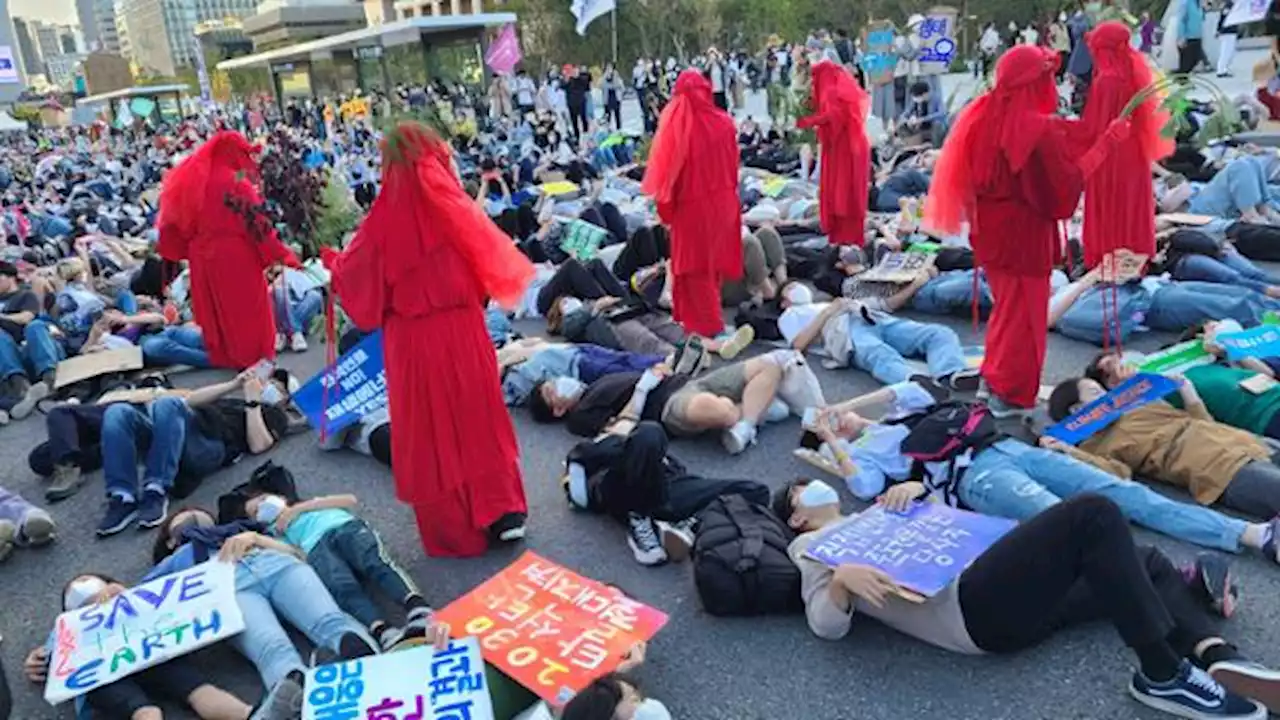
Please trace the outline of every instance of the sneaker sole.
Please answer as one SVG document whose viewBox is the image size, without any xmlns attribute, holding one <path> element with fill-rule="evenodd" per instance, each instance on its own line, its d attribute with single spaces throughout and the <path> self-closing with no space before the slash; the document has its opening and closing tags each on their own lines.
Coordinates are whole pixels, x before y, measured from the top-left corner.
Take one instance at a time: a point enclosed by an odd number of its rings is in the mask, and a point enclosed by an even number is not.
<svg viewBox="0 0 1280 720">
<path fill-rule="evenodd" d="M 68 499 L 76 494 L 85 483 L 83 474 L 80 479 L 70 486 L 58 488 L 47 488 L 44 495 L 49 502 L 58 502 Z"/>
<path fill-rule="evenodd" d="M 1128 688 L 1131 696 L 1140 704 L 1176 717 L 1185 718 L 1189 720 L 1221 720 L 1226 717 L 1232 720 L 1266 720 L 1268 716 L 1266 709 L 1255 702 L 1255 712 L 1247 715 L 1225 715 L 1216 713 L 1212 714 L 1199 711 L 1181 704 L 1149 696 L 1142 693 L 1135 687 L 1131 681 Z"/>
<path fill-rule="evenodd" d="M 737 329 L 733 336 L 724 344 L 720 348 L 719 354 L 722 359 L 728 360 L 732 360 L 753 342 L 755 334 L 753 326 L 745 325 Z"/>
<path fill-rule="evenodd" d="M 1237 694 L 1253 699 L 1261 703 L 1273 713 L 1280 713 L 1280 672 L 1259 668 L 1244 668 L 1229 662 L 1216 663 L 1210 670 L 1210 675 L 1221 684 Z"/>
<path fill-rule="evenodd" d="M 12 522 L 4 521 L 0 526 L 0 562 L 7 560 L 14 550 L 18 532 L 16 527 Z"/>
<path fill-rule="evenodd" d="M 526 537 L 526 527 L 523 526 L 504 530 L 497 535 L 498 540 L 505 542 L 513 542 L 521 540 Z"/>
<path fill-rule="evenodd" d="M 22 420 L 29 416 L 35 409 L 38 403 L 48 397 L 50 390 L 42 381 L 31 386 L 27 392 L 23 400 L 18 403 L 8 412 L 13 420 Z"/>
<path fill-rule="evenodd" d="M 137 518 L 137 511 L 131 513 L 115 525 L 110 527 L 104 528 L 101 527 L 96 530 L 96 534 L 100 537 L 104 537 L 116 534 L 124 530 L 134 523 Z"/>
<path fill-rule="evenodd" d="M 54 540 L 56 527 L 52 519 L 45 516 L 37 516 L 28 519 L 22 524 L 21 535 L 28 545 L 37 546 L 48 544 Z"/>
<path fill-rule="evenodd" d="M 692 546 L 682 534 L 670 528 L 664 528 L 662 531 L 662 544 L 669 561 L 677 563 L 682 563 L 688 559 L 692 550 Z"/>
</svg>

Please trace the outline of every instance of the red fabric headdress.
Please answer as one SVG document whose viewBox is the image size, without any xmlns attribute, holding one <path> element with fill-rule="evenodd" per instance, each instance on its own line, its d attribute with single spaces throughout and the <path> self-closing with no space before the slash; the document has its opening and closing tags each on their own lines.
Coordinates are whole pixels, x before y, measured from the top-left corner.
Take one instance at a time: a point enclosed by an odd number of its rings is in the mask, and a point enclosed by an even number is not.
<svg viewBox="0 0 1280 720">
<path fill-rule="evenodd" d="M 1095 86 L 1106 76 L 1119 79 L 1117 91 L 1091 94 L 1085 112 L 1084 120 L 1091 133 L 1096 134 L 1104 131 L 1108 123 L 1117 118 L 1133 96 L 1153 83 L 1153 74 L 1143 55 L 1132 48 L 1130 28 L 1117 20 L 1100 24 L 1086 35 L 1086 41 L 1093 61 Z M 1163 129 L 1169 120 L 1169 114 L 1160 108 L 1160 99 L 1157 93 L 1144 101 L 1130 116 L 1132 126 L 1130 137 L 1140 143 L 1146 162 L 1154 162 L 1173 153 L 1174 140 L 1162 136 Z"/>
<path fill-rule="evenodd" d="M 217 182 L 229 190 L 237 181 L 237 175 L 241 174 L 251 182 L 257 182 L 258 168 L 254 157 L 255 149 L 239 132 L 224 131 L 216 134 L 165 175 L 160 192 L 160 214 L 158 226 L 166 230 L 175 230 L 185 236 L 193 235 L 202 221 L 205 210 L 204 205 L 210 185 Z"/>
<path fill-rule="evenodd" d="M 858 124 L 849 124 L 845 129 L 849 134 L 853 146 L 869 145 L 864 124 L 869 111 L 870 96 L 843 66 L 827 61 L 822 61 L 812 66 L 811 74 L 812 102 L 817 113 L 822 114 L 838 112 L 841 117 L 854 117 L 862 122 Z"/>
<path fill-rule="evenodd" d="M 673 201 L 675 187 L 685 163 L 692 152 L 704 139 L 714 135 L 718 125 L 728 124 L 732 130 L 733 120 L 729 115 L 715 105 L 710 82 L 698 71 L 690 69 L 682 72 L 678 77 L 671 100 L 660 116 L 658 129 L 653 140 L 642 184 L 642 192 L 661 204 Z"/>
<path fill-rule="evenodd" d="M 405 122 L 389 133 L 383 142 L 383 186 L 363 225 L 376 236 L 390 239 L 383 247 L 388 282 L 393 285 L 407 276 L 423 271 L 423 263 L 430 253 L 428 238 L 444 238 L 462 253 L 487 295 L 509 309 L 517 304 L 534 273 L 532 264 L 464 191 L 453 168 L 451 151 L 446 143 L 424 126 Z"/>
<path fill-rule="evenodd" d="M 994 87 L 974 101 L 961 112 L 949 134 L 936 166 L 924 212 L 924 223 L 929 229 L 946 234 L 960 233 L 962 222 L 971 218 L 977 190 L 991 185 L 1006 166 L 1012 172 L 1020 171 L 1047 128 L 1057 107 L 1058 98 L 1054 77 L 1059 61 L 1058 56 L 1049 49 L 1026 45 L 1020 45 L 1004 53 L 997 63 Z"/>
</svg>

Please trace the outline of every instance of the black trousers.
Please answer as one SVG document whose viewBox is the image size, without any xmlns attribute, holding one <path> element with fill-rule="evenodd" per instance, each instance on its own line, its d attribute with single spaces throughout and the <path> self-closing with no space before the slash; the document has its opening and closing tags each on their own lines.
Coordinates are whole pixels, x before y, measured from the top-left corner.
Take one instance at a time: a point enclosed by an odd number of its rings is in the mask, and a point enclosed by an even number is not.
<svg viewBox="0 0 1280 720">
<path fill-rule="evenodd" d="M 613 274 L 623 282 L 628 283 L 637 270 L 653 265 L 669 257 L 669 245 L 665 228 L 661 226 L 646 226 L 637 229 L 627 241 L 626 245 L 616 259 L 613 268 Z"/>
<path fill-rule="evenodd" d="M 714 102 L 717 107 L 723 110 L 728 110 L 727 93 L 722 91 L 713 93 Z"/>
<path fill-rule="evenodd" d="M 29 465 L 34 473 L 46 477 L 53 474 L 54 465 L 69 464 L 79 467 L 85 473 L 92 472 L 102 467 L 101 436 L 103 420 L 108 405 L 64 405 L 53 408 L 46 415 L 47 440 L 33 449 L 29 455 Z"/>
<path fill-rule="evenodd" d="M 1266 460 L 1255 460 L 1246 465 L 1234 475 L 1216 504 L 1260 519 L 1270 519 L 1280 514 L 1280 467 Z"/>
<path fill-rule="evenodd" d="M 668 437 L 659 423 L 647 421 L 638 424 L 626 440 L 622 454 L 603 475 L 595 494 L 601 502 L 600 511 L 624 520 L 630 512 L 670 522 L 676 522 L 695 515 L 716 497 L 728 494 L 737 494 L 754 503 L 767 506 L 769 501 L 769 487 L 752 480 L 727 480 L 702 477 L 685 472 L 682 464 L 667 457 Z"/>
<path fill-rule="evenodd" d="M 571 296 L 585 301 L 610 296 L 625 299 L 630 295 L 625 288 L 601 260 L 595 259 L 585 264 L 572 258 L 563 263 L 545 286 L 540 289 L 537 300 L 537 306 L 540 313 L 545 316 L 556 299 L 563 296 Z"/>
<path fill-rule="evenodd" d="M 1206 60 L 1201 39 L 1187 39 L 1183 47 L 1179 48 L 1179 62 L 1176 73 L 1183 74 L 1191 73 L 1202 60 Z"/>
<path fill-rule="evenodd" d="M 588 132 L 589 128 L 589 120 L 587 117 L 586 106 L 585 102 L 581 103 L 570 104 L 568 108 L 570 119 L 570 131 L 576 144 L 582 133 Z"/>
<path fill-rule="evenodd" d="M 960 577 L 959 601 L 970 636 L 981 649 L 995 653 L 1012 652 L 1034 646 L 1064 627 L 1097 620 L 1109 620 L 1130 648 L 1149 647 L 1164 640 L 1178 656 L 1188 656 L 1198 642 L 1218 634 L 1208 614 L 1183 581 L 1179 570 L 1157 548 L 1135 547 L 1126 518 L 1112 501 L 1087 493 L 1068 499 L 1015 528 L 975 561 Z"/>
<path fill-rule="evenodd" d="M 616 130 L 622 130 L 621 109 L 621 101 L 615 93 L 605 105 L 606 119 L 606 124 L 612 123 Z"/>
</svg>

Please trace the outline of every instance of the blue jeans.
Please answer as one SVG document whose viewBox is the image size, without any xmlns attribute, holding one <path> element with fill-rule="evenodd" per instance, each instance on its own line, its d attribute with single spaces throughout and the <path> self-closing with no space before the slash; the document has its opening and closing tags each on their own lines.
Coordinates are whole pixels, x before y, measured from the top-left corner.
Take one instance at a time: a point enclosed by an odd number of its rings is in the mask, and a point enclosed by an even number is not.
<svg viewBox="0 0 1280 720">
<path fill-rule="evenodd" d="M 1232 248 L 1228 249 L 1220 259 L 1198 254 L 1184 256 L 1176 265 L 1172 274 L 1176 280 L 1200 281 L 1241 286 L 1265 293 L 1270 286 L 1280 286 L 1280 280 L 1270 275 Z"/>
<path fill-rule="evenodd" d="M 104 415 L 102 429 L 102 445 L 104 476 L 107 493 L 135 501 L 140 491 L 137 470 L 139 453 L 145 451 L 144 474 L 141 489 L 167 492 L 172 487 L 181 467 L 183 472 L 194 477 L 202 477 L 222 467 L 225 449 L 221 441 L 208 438 L 197 431 L 190 431 L 195 415 L 183 399 L 172 397 L 162 397 L 145 406 L 117 403 L 108 407 Z"/>
<path fill-rule="evenodd" d="M 312 321 L 322 310 L 324 302 L 323 292 L 316 288 L 309 290 L 296 300 L 292 300 L 287 288 L 275 287 L 273 291 L 276 330 L 278 333 L 291 334 L 296 331 L 306 334 Z"/>
<path fill-rule="evenodd" d="M 54 370 L 59 362 L 66 357 L 65 348 L 50 335 L 50 322 L 43 320 L 34 320 L 24 328 L 24 342 L 21 347 L 7 332 L 0 332 L 0 380 L 20 375 L 38 378 L 46 372 Z"/>
<path fill-rule="evenodd" d="M 1246 155 L 1231 161 L 1208 183 L 1204 185 L 1190 201 L 1189 208 L 1192 213 L 1229 218 L 1238 218 L 1244 210 L 1254 209 L 1268 201 L 1270 194 L 1267 182 L 1267 168 L 1264 160 L 1258 157 Z"/>
<path fill-rule="evenodd" d="M 955 332 L 942 325 L 882 316 L 872 326 L 859 318 L 849 317 L 849 334 L 853 347 L 852 362 L 854 366 L 867 372 L 883 384 L 890 385 L 906 381 L 915 373 L 904 358 L 923 356 L 928 364 L 928 374 L 935 379 L 948 376 L 967 367 L 961 345 Z"/>
<path fill-rule="evenodd" d="M 1131 522 L 1188 542 L 1231 552 L 1238 552 L 1247 523 L 1201 506 L 1172 500 L 1139 483 L 1117 477 L 1064 454 L 1032 446 L 1016 440 L 1004 440 L 978 453 L 962 478 L 958 491 L 960 500 L 976 512 L 1023 521 L 1064 499 L 1084 493 L 1095 493 L 1113 501 Z"/>
<path fill-rule="evenodd" d="M 1162 287 L 1153 294 L 1150 308 L 1146 316 L 1146 325 L 1153 329 L 1174 332 L 1182 332 L 1187 328 L 1207 320 L 1234 319 L 1247 328 L 1260 323 L 1265 312 L 1272 310 L 1280 310 L 1280 302 L 1246 287 L 1206 282 L 1187 281 L 1171 283 Z"/>
<path fill-rule="evenodd" d="M 148 366 L 163 366 L 179 364 L 200 368 L 210 368 L 208 354 L 204 345 L 201 330 L 195 327 L 167 327 L 159 333 L 142 337 L 139 342 L 144 358 L 144 364 Z"/>
<path fill-rule="evenodd" d="M 341 611 L 313 569 L 305 563 L 289 555 L 265 550 L 253 550 L 236 565 L 236 599 L 245 620 L 245 631 L 232 639 L 232 643 L 257 669 L 265 687 L 274 688 L 291 670 L 305 671 L 306 667 L 281 623 L 281 618 L 300 631 L 316 646 L 338 650 L 339 641 L 346 633 L 358 633 L 373 645 L 358 622 Z"/>
<path fill-rule="evenodd" d="M 971 312 L 974 295 L 974 270 L 956 270 L 942 273 L 928 281 L 916 292 L 911 301 L 912 309 L 929 314 L 948 315 L 958 313 L 965 314 Z M 979 297 L 978 303 L 980 311 L 989 311 L 994 305 L 993 297 L 985 279 L 980 277 L 978 285 Z"/>
<path fill-rule="evenodd" d="M 489 337 L 495 347 L 500 347 L 506 344 L 512 337 L 514 332 L 510 321 L 505 312 L 499 309 L 490 308 L 485 311 L 484 317 L 486 329 Z"/>
</svg>

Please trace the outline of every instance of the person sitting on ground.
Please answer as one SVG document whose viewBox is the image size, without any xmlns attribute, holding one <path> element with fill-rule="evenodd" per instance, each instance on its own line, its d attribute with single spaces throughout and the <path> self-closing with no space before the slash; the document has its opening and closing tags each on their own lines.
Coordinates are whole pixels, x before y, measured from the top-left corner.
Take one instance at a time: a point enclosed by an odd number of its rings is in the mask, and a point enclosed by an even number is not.
<svg viewBox="0 0 1280 720">
<path fill-rule="evenodd" d="M 432 610 L 411 578 L 389 555 L 380 536 L 366 521 L 350 511 L 358 504 L 357 496 L 348 494 L 313 498 L 291 504 L 287 498 L 279 494 L 261 493 L 249 497 L 244 503 L 240 517 L 248 517 L 267 528 L 272 536 L 281 538 L 304 553 L 307 561 L 332 594 L 339 607 L 365 625 L 372 636 L 386 652 L 403 639 L 425 637 L 431 622 Z M 404 609 L 406 620 L 404 628 L 391 625 L 363 589 L 357 578 L 370 580 L 388 597 Z"/>
<path fill-rule="evenodd" d="M 281 353 L 286 347 L 295 352 L 305 352 L 308 346 L 306 338 L 313 320 L 317 317 L 323 308 L 325 296 L 322 283 L 310 274 L 291 268 L 276 265 L 267 269 L 266 274 L 273 298 L 276 329 L 276 351 Z"/>
<path fill-rule="evenodd" d="M 858 412 L 880 404 L 891 406 L 885 418 L 899 418 L 927 411 L 947 396 L 939 386 L 908 382 L 881 389 L 825 409 L 809 429 L 817 436 L 819 453 L 832 463 L 855 497 L 870 501 L 894 484 L 923 480 L 953 501 L 982 514 L 1024 521 L 1069 498 L 1092 492 L 1113 500 L 1130 520 L 1139 525 L 1197 545 L 1237 553 L 1243 546 L 1261 551 L 1270 562 L 1280 563 L 1280 549 L 1271 523 L 1246 522 L 1197 505 L 1174 501 L 1142 484 L 1122 478 L 1081 461 L 998 433 L 983 439 L 957 459 L 954 467 L 944 462 L 919 467 L 900 449 L 910 432 L 907 423 L 874 422 Z"/>
<path fill-rule="evenodd" d="M 64 356 L 61 347 L 52 335 L 52 324 L 40 319 L 41 311 L 40 302 L 34 293 L 19 284 L 17 266 L 7 261 L 0 261 L 0 331 L 0 389 L 0 425 L 8 422 L 9 418 L 23 419 L 34 410 L 39 401 L 47 397 L 53 387 L 56 365 Z M 36 372 L 28 376 L 28 365 Z"/>
<path fill-rule="evenodd" d="M 838 494 L 823 482 L 797 479 L 774 492 L 773 512 L 800 534 L 788 549 L 801 574 L 801 591 L 810 630 L 821 639 L 838 640 L 850 634 L 855 614 L 861 613 L 941 649 L 964 654 L 1008 654 L 1033 647 L 1066 626 L 1106 617 L 1137 657 L 1140 664 L 1129 685 L 1130 694 L 1144 705 L 1185 717 L 1264 719 L 1268 711 L 1241 693 L 1262 697 L 1272 709 L 1280 705 L 1280 689 L 1273 673 L 1245 660 L 1236 648 L 1218 635 L 1207 612 L 1198 604 L 1178 568 L 1158 549 L 1136 547 L 1121 510 L 1111 501 L 1089 493 L 1054 506 L 1005 534 L 968 566 L 940 593 L 921 602 L 904 598 L 894 580 L 880 568 L 850 563 L 833 568 L 805 555 L 823 529 L 844 521 Z M 888 507 L 906 508 L 918 489 L 904 483 L 883 499 Z"/>
<path fill-rule="evenodd" d="M 778 289 L 788 281 L 785 249 L 781 237 L 774 228 L 766 224 L 752 232 L 743 232 L 743 254 L 744 272 L 739 279 L 722 281 L 721 300 L 724 307 L 736 307 L 745 302 L 761 302 L 776 298 Z"/>
<path fill-rule="evenodd" d="M 1251 433 L 1214 421 L 1192 383 L 1182 379 L 1179 390 L 1183 410 L 1161 400 L 1125 412 L 1111 424 L 1074 447 L 1046 435 L 1041 438 L 1042 445 L 1122 477 L 1136 476 L 1184 488 L 1202 505 L 1215 505 L 1268 521 L 1280 515 L 1280 468 L 1271 462 L 1272 450 Z M 1055 386 L 1047 404 L 1051 420 L 1058 422 L 1107 393 L 1106 387 L 1090 378 L 1071 378 Z M 1279 520 L 1271 527 L 1273 534 L 1280 525 Z M 1280 538 L 1272 538 L 1273 548 Z"/>
<path fill-rule="evenodd" d="M 809 286 L 794 281 L 783 288 L 781 306 L 785 309 L 778 320 L 779 332 L 791 347 L 803 353 L 818 340 L 835 366 L 852 365 L 869 373 L 881 383 L 889 385 L 903 382 L 916 373 L 904 358 L 922 356 L 928 364 L 928 374 L 954 389 L 969 391 L 977 388 L 979 375 L 967 365 L 959 339 L 954 331 L 943 325 L 924 323 L 890 316 L 897 298 L 870 298 L 858 301 L 841 298 L 825 303 L 815 302 Z M 922 286 L 928 279 L 927 273 L 916 281 Z"/>
<path fill-rule="evenodd" d="M 898 120 L 897 129 L 906 144 L 918 144 L 927 140 L 934 148 L 942 148 L 948 129 L 947 112 L 942 103 L 942 98 L 935 95 L 928 82 L 918 81 L 911 85 L 909 98 Z"/>
<path fill-rule="evenodd" d="M 750 480 L 723 480 L 691 474 L 684 464 L 668 453 L 669 438 L 659 423 L 639 420 L 627 407 L 596 439 L 580 442 L 569 452 L 561 482 L 570 505 L 575 509 L 610 515 L 627 526 L 627 541 L 637 562 L 648 567 L 686 559 L 692 547 L 695 516 L 709 503 L 719 496 L 737 494 L 758 505 L 768 505 L 770 492 L 764 484 Z"/>
<path fill-rule="evenodd" d="M 31 504 L 18 494 L 0 486 L 0 563 L 9 558 L 15 548 L 40 546 L 52 542 L 56 535 L 55 523 L 47 511 Z"/>
<path fill-rule="evenodd" d="M 759 423 L 779 421 L 824 403 L 816 376 L 797 352 L 780 350 L 718 368 L 696 379 L 684 374 L 673 374 L 662 365 L 643 372 L 621 373 L 605 376 L 588 386 L 571 378 L 557 378 L 540 383 L 530 395 L 530 411 L 535 420 L 543 423 L 564 419 L 569 432 L 586 437 L 598 436 L 613 418 L 629 406 L 641 420 L 660 422 L 670 435 L 688 437 L 711 431 L 720 431 L 722 444 L 730 454 L 739 454 L 754 441 Z"/>
</svg>

